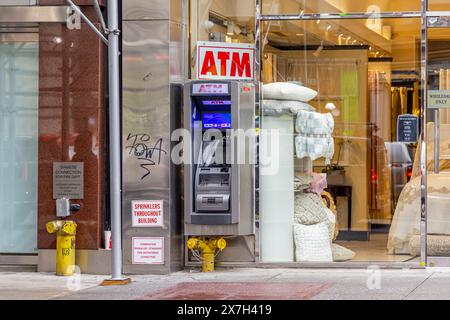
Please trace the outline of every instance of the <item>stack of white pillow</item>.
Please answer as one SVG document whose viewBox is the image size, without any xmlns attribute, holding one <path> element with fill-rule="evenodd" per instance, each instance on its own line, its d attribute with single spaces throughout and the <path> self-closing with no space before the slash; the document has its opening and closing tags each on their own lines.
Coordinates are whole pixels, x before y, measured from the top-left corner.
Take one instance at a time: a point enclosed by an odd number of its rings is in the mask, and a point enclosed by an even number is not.
<svg viewBox="0 0 450 320">
<path fill-rule="evenodd" d="M 296 115 L 300 110 L 311 111 L 315 111 L 315 108 L 308 104 L 308 102 L 315 98 L 318 93 L 311 89 L 294 83 L 286 82 L 277 82 L 264 85 L 263 88 L 263 113 L 267 116 L 278 116 L 284 114 L 292 114 Z"/>
<path fill-rule="evenodd" d="M 347 249 L 332 243 L 334 232 L 330 233 L 330 222 L 333 226 L 334 230 L 335 217 L 331 212 L 331 215 L 326 217 L 323 222 L 307 224 L 294 223 L 294 239 L 296 247 L 296 261 L 303 262 L 323 262 L 342 261 L 351 259 L 355 254 Z M 263 85 L 263 114 L 266 116 L 279 116 L 285 114 L 292 114 L 303 119 L 296 119 L 297 128 L 297 132 L 301 133 L 311 126 L 304 121 L 309 121 L 311 117 L 306 115 L 305 111 L 316 112 L 315 108 L 307 103 L 315 98 L 318 93 L 311 89 L 295 83 L 285 82 L 278 82 Z M 334 121 L 331 114 L 315 114 L 323 117 L 325 133 L 330 136 L 334 128 Z M 329 160 L 332 156 L 334 152 L 334 144 L 329 149 L 329 151 L 323 152 L 319 155 L 315 156 L 313 160 L 321 156 L 325 156 Z M 301 158 L 307 155 L 309 149 L 315 147 L 313 142 L 311 146 L 303 146 L 307 152 L 299 152 L 300 148 L 297 147 L 297 156 Z M 334 221 L 326 221 L 329 219 L 334 219 Z M 303 125 L 306 128 L 298 128 Z M 314 155 L 318 152 L 310 152 Z"/>
</svg>

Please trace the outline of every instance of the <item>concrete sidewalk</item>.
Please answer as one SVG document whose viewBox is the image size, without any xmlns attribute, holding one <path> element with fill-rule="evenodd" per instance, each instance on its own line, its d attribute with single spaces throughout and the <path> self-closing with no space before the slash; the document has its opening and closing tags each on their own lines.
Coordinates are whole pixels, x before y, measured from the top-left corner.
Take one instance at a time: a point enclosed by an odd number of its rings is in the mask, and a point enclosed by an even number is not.
<svg viewBox="0 0 450 320">
<path fill-rule="evenodd" d="M 450 269 L 440 269 L 416 270 L 412 269 L 398 270 L 381 270 L 376 268 L 371 269 L 357 270 L 329 269 L 222 269 L 210 274 L 185 271 L 162 276 L 152 275 L 132 276 L 132 283 L 126 286 L 106 287 L 97 286 L 108 276 L 81 275 L 64 278 L 45 273 L 0 273 L 0 299 L 41 299 L 88 300 L 105 299 L 109 300 L 136 299 L 286 299 L 386 299 L 390 300 L 413 299 L 450 299 Z"/>
</svg>

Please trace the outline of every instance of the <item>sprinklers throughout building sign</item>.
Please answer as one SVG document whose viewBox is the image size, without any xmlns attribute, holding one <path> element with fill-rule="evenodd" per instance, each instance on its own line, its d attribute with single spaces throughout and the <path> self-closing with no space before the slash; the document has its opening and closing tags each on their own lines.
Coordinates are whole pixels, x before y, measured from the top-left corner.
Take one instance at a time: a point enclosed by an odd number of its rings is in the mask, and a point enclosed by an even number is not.
<svg viewBox="0 0 450 320">
<path fill-rule="evenodd" d="M 163 200 L 136 200 L 132 202 L 132 227 L 163 227 L 164 223 L 163 208 Z"/>
</svg>

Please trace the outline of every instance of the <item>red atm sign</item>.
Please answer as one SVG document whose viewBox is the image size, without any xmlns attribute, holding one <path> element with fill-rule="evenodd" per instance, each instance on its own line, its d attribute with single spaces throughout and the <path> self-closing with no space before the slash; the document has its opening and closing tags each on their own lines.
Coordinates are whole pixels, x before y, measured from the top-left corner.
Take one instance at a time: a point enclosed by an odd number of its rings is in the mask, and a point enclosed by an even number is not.
<svg viewBox="0 0 450 320">
<path fill-rule="evenodd" d="M 235 44 L 211 42 L 198 42 L 197 47 L 197 80 L 254 80 L 254 63 L 255 49 L 253 45 L 249 44 Z"/>
</svg>

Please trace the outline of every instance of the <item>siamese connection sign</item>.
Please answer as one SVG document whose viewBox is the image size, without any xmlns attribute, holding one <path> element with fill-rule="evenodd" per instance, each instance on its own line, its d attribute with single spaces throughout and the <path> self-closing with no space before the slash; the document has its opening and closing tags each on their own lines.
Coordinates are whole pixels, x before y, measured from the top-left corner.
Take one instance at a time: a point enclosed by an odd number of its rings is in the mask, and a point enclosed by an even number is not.
<svg viewBox="0 0 450 320">
<path fill-rule="evenodd" d="M 254 80 L 254 63 L 255 49 L 253 45 L 249 44 L 235 44 L 211 42 L 197 42 L 197 80 Z"/>
</svg>

